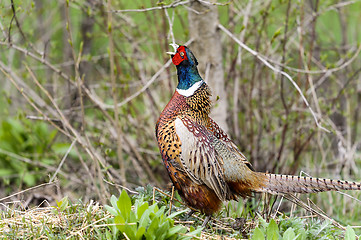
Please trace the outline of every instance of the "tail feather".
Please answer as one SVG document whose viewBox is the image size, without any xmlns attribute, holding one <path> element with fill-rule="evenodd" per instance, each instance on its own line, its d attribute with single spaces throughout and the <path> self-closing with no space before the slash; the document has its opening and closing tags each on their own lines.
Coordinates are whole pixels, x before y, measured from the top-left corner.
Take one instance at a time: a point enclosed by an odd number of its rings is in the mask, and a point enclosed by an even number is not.
<svg viewBox="0 0 361 240">
<path fill-rule="evenodd" d="M 265 175 L 265 181 L 263 185 L 254 190 L 257 192 L 268 192 L 273 194 L 280 193 L 312 193 L 328 191 L 349 190 L 361 190 L 361 183 L 355 182 L 328 179 L 320 178 L 304 177 L 288 175 L 269 174 L 261 173 Z"/>
</svg>

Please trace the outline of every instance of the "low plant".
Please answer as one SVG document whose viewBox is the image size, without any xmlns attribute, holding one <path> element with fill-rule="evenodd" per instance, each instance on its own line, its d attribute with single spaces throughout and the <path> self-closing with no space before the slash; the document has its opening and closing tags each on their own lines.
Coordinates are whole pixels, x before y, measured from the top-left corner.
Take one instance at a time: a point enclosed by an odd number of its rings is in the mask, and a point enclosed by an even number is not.
<svg viewBox="0 0 361 240">
<path fill-rule="evenodd" d="M 167 216 L 165 206 L 158 207 L 157 203 L 150 205 L 142 197 L 135 199 L 133 207 L 131 199 L 125 190 L 123 190 L 119 198 L 112 196 L 110 200 L 112 206 L 104 206 L 114 217 L 113 220 L 116 227 L 114 229 L 130 239 L 173 239 L 189 239 L 200 235 L 202 228 L 195 229 L 191 226 L 189 231 L 183 225 L 174 225 L 174 218 L 180 214 L 184 213 L 186 210 L 175 212 Z"/>
<path fill-rule="evenodd" d="M 328 221 L 312 220 L 308 223 L 304 219 L 296 218 L 284 218 L 280 217 L 278 225 L 274 219 L 272 219 L 268 222 L 261 218 L 260 219 L 260 225 L 253 230 L 252 240 L 276 240 L 280 239 L 285 240 L 291 240 L 322 239 L 339 239 L 356 240 L 356 235 L 353 229 L 349 226 L 347 227 L 345 232 L 335 227 Z"/>
</svg>

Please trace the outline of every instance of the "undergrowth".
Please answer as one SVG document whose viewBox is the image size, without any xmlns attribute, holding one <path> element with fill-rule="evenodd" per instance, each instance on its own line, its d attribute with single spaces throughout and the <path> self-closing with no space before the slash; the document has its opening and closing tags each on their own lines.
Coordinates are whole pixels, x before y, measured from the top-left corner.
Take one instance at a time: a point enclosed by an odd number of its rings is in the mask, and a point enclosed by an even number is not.
<svg viewBox="0 0 361 240">
<path fill-rule="evenodd" d="M 101 206 L 100 204 L 92 202 L 85 204 L 80 201 L 73 203 L 66 197 L 57 202 L 56 206 L 42 207 L 37 207 L 30 209 L 23 209 L 18 201 L 11 204 L 2 204 L 0 214 L 0 239 L 39 239 L 43 238 L 52 239 L 191 239 L 252 239 L 256 240 L 269 239 L 344 239 L 353 240 L 358 239 L 353 229 L 349 226 L 344 229 L 337 228 L 328 221 L 312 216 L 299 216 L 295 213 L 291 218 L 285 214 L 278 214 L 272 218 L 265 218 L 258 210 L 261 206 L 252 207 L 252 200 L 245 204 L 241 202 L 235 204 L 238 206 L 243 205 L 240 211 L 235 211 L 227 204 L 219 214 L 214 216 L 205 229 L 201 227 L 205 216 L 196 213 L 189 217 L 186 213 L 189 209 L 182 204 L 178 195 L 160 191 L 153 187 L 137 188 L 137 194 L 129 195 L 124 189 L 118 198 L 113 196 L 109 199 L 110 205 Z"/>
</svg>

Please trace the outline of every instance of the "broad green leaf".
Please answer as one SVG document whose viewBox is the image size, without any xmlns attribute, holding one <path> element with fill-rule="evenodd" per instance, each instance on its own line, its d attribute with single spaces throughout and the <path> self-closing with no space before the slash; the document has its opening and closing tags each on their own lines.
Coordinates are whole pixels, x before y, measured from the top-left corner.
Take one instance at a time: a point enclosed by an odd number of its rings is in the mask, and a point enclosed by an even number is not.
<svg viewBox="0 0 361 240">
<path fill-rule="evenodd" d="M 295 233 L 293 228 L 289 228 L 284 232 L 283 239 L 286 240 L 294 240 L 296 237 Z"/>
<path fill-rule="evenodd" d="M 150 220 L 149 213 L 150 215 L 150 210 L 148 209 L 146 209 L 143 213 L 140 219 L 139 220 L 139 227 L 145 227 L 145 228 L 147 227 Z"/>
<path fill-rule="evenodd" d="M 156 239 L 165 239 L 167 234 L 167 232 L 170 228 L 171 227 L 169 221 L 167 221 L 162 224 L 158 225 L 158 228 L 156 230 Z"/>
<path fill-rule="evenodd" d="M 136 223 L 138 219 L 137 220 L 136 214 L 132 211 L 130 211 L 130 216 L 129 214 L 128 222 Z"/>
<path fill-rule="evenodd" d="M 136 225 L 129 225 L 129 223 L 125 223 L 124 227 L 124 231 L 123 231 L 127 236 L 129 239 L 133 239 L 137 240 L 136 239 L 137 228 Z"/>
<path fill-rule="evenodd" d="M 172 218 L 172 219 L 177 216 L 183 213 L 189 211 L 187 210 L 181 210 L 183 211 L 178 211 L 174 212 L 168 216 L 168 218 Z"/>
<path fill-rule="evenodd" d="M 129 229 L 128 231 L 132 233 L 130 235 L 133 237 L 130 239 L 136 239 L 136 235 L 138 231 L 137 223 L 128 223 L 127 228 L 128 229 Z"/>
<path fill-rule="evenodd" d="M 52 149 L 56 154 L 63 155 L 67 153 L 71 144 L 67 143 L 57 142 L 59 143 L 54 143 L 51 147 Z M 72 148 L 69 153 L 69 157 L 70 156 L 74 158 L 78 158 L 78 156 L 74 148 Z"/>
<path fill-rule="evenodd" d="M 254 240 L 265 240 L 264 233 L 257 227 L 254 231 L 254 232 L 251 239 Z"/>
<path fill-rule="evenodd" d="M 169 229 L 168 234 L 167 232 L 166 238 L 168 238 L 174 235 L 184 229 L 185 228 L 181 225 L 176 225 L 178 226 L 175 226 Z"/>
<path fill-rule="evenodd" d="M 354 240 L 356 239 L 356 235 L 353 229 L 354 228 L 352 228 L 349 226 L 347 226 L 345 234 L 345 238 L 343 239 L 348 240 Z"/>
<path fill-rule="evenodd" d="M 157 229 L 159 225 L 159 220 L 158 218 L 154 218 L 148 228 L 145 234 L 145 236 L 147 240 L 150 239 L 155 239 L 155 234 Z M 149 214 L 152 215 L 154 215 L 154 213 Z"/>
<path fill-rule="evenodd" d="M 157 204 L 152 204 L 154 205 L 149 206 L 148 210 L 149 208 L 149 216 L 151 220 L 154 216 L 156 211 L 157 212 L 158 211 L 158 207 Z"/>
<path fill-rule="evenodd" d="M 300 240 L 306 240 L 307 238 L 307 234 L 305 229 L 303 228 L 302 228 L 298 230 L 298 233 L 296 237 L 298 237 L 295 239 Z"/>
<path fill-rule="evenodd" d="M 131 202 L 130 198 L 125 190 L 123 189 L 119 198 L 117 202 L 117 204 L 118 208 L 126 221 L 128 221 L 130 216 L 131 208 Z"/>
<path fill-rule="evenodd" d="M 181 235 L 179 235 L 177 239 L 186 240 L 195 239 L 199 239 L 200 235 L 202 231 L 202 228 L 197 228 L 195 231 L 193 227 L 190 227 L 190 232 L 187 233 L 187 236 Z M 178 234 L 181 233 L 185 234 L 187 230 L 184 228 L 178 232 Z"/>
<path fill-rule="evenodd" d="M 50 131 L 50 134 L 48 136 L 48 140 L 46 141 L 52 142 L 57 134 L 59 132 L 56 130 Z"/>
<path fill-rule="evenodd" d="M 275 221 L 273 220 L 275 219 L 271 219 L 271 220 L 266 230 L 266 235 L 268 240 L 278 240 L 278 236 L 279 232 L 278 227 Z"/>
<path fill-rule="evenodd" d="M 146 231 L 146 228 L 144 227 L 139 227 L 136 234 L 135 238 L 137 239 L 141 239 Z"/>
<path fill-rule="evenodd" d="M 117 204 L 118 199 L 113 195 L 112 194 L 110 201 L 113 207 L 117 209 L 118 209 Z"/>
<path fill-rule="evenodd" d="M 194 230 L 194 229 L 192 226 L 190 229 L 190 232 L 187 234 L 195 236 L 200 236 L 203 229 L 202 227 L 201 229 L 201 227 Z"/>
<path fill-rule="evenodd" d="M 110 231 L 106 231 L 106 239 L 113 239 L 112 233 Z"/>
<path fill-rule="evenodd" d="M 114 223 L 115 223 L 118 230 L 123 231 L 125 230 L 125 219 L 122 217 L 124 216 L 118 215 L 114 217 Z"/>
<path fill-rule="evenodd" d="M 155 214 L 156 217 L 162 219 L 162 216 L 164 216 L 165 208 L 165 206 L 162 206 Z"/>
<path fill-rule="evenodd" d="M 27 186 L 31 186 L 36 185 L 36 179 L 34 175 L 27 172 L 26 172 L 23 177 L 23 180 Z"/>
<path fill-rule="evenodd" d="M 105 208 L 108 212 L 114 216 L 118 215 L 118 212 L 114 209 L 116 208 L 110 207 L 112 206 L 105 205 Z"/>
<path fill-rule="evenodd" d="M 14 172 L 13 171 L 9 169 L 0 169 L 0 177 L 2 177 L 10 175 Z"/>
<path fill-rule="evenodd" d="M 149 207 L 149 206 L 148 202 L 144 202 L 141 206 L 138 206 L 137 211 L 137 218 L 140 219 L 141 219 L 141 218 L 143 214 Z"/>
</svg>

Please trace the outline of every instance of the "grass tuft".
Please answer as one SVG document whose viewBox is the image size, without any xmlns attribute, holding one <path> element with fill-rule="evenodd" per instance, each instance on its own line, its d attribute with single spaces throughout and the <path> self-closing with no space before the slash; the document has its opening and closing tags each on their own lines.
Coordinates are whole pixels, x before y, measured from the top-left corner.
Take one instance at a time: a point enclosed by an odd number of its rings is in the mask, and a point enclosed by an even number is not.
<svg viewBox="0 0 361 240">
<path fill-rule="evenodd" d="M 16 202 L 5 205 L 3 205 L 5 211 L 1 211 L 0 218 L 0 236 L 10 239 L 15 238 L 34 239 L 49 238 L 53 239 L 54 238 L 66 239 L 71 238 L 81 238 L 85 236 L 91 236 L 97 238 L 96 235 L 101 239 L 110 233 L 108 221 L 111 217 L 110 213 L 104 210 L 102 206 L 98 203 L 92 202 L 88 204 L 84 204 L 80 202 L 73 204 L 70 201 L 66 200 L 61 202 L 64 204 L 58 206 L 36 207 L 29 209 L 22 209 L 21 205 Z"/>
</svg>

